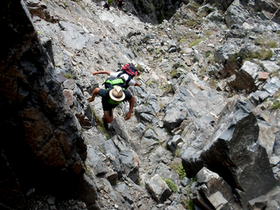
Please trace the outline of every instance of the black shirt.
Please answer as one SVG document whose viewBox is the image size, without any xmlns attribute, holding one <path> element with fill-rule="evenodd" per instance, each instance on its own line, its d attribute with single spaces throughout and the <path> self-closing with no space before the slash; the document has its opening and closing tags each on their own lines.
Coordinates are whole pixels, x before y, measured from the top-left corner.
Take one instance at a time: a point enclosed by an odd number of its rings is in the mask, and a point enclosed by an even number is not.
<svg viewBox="0 0 280 210">
<path fill-rule="evenodd" d="M 110 90 L 100 89 L 98 92 L 98 93 L 102 98 L 102 102 L 103 110 L 105 111 L 109 111 L 116 107 L 117 106 L 119 105 L 117 104 L 110 104 L 109 102 L 110 98 L 109 93 Z M 132 97 L 131 93 L 129 91 L 125 90 L 124 91 L 125 97 L 123 101 L 129 101 Z"/>
</svg>

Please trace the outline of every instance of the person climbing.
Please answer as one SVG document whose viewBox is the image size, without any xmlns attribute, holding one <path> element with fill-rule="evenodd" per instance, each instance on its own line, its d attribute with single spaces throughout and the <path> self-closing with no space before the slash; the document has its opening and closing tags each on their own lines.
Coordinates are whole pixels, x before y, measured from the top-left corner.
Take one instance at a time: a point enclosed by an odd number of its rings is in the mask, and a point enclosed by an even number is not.
<svg viewBox="0 0 280 210">
<path fill-rule="evenodd" d="M 105 4 L 103 6 L 105 9 L 110 10 L 110 5 L 112 2 L 112 0 L 107 0 Z"/>
<path fill-rule="evenodd" d="M 135 66 L 131 63 L 128 63 L 122 67 L 121 70 L 116 71 L 118 72 L 112 72 L 104 70 L 102 71 L 95 71 L 97 72 L 92 71 L 90 72 L 94 75 L 99 74 L 106 74 L 110 76 L 106 81 L 109 80 L 113 80 L 119 78 L 123 79 L 125 83 L 121 86 L 126 89 L 130 86 L 140 86 L 140 84 L 136 82 L 133 78 L 138 74 L 138 71 Z M 105 81 L 105 85 L 106 87 L 106 83 Z"/>
<path fill-rule="evenodd" d="M 116 0 L 116 4 L 117 4 L 119 10 L 122 10 L 122 8 L 124 4 L 123 0 Z"/>
<path fill-rule="evenodd" d="M 102 71 L 92 71 L 90 72 L 94 75 L 101 74 L 106 74 L 108 75 L 110 80 L 113 80 L 117 78 L 120 78 L 124 80 L 126 84 L 126 87 L 131 86 L 139 86 L 141 85 L 137 82 L 127 74 L 121 71 L 113 72 L 108 71 L 104 70 Z"/>
<path fill-rule="evenodd" d="M 96 88 L 93 92 L 91 97 L 87 99 L 90 102 L 94 101 L 95 97 L 98 95 L 102 97 L 102 105 L 104 113 L 102 120 L 107 123 L 111 123 L 113 120 L 113 109 L 118 106 L 118 105 L 124 101 L 129 101 L 129 105 L 130 105 L 128 113 L 125 115 L 124 119 L 127 120 L 131 118 L 131 114 L 134 106 L 135 100 L 134 98 L 129 91 L 125 90 L 124 91 L 122 87 L 116 85 L 114 88 L 110 89 L 104 89 Z"/>
</svg>

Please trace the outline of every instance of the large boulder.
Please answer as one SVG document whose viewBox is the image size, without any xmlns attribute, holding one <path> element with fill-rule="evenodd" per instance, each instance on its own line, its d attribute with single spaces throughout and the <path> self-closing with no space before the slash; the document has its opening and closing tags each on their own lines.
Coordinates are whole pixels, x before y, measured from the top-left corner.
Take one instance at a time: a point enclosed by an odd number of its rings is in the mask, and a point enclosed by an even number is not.
<svg viewBox="0 0 280 210">
<path fill-rule="evenodd" d="M 225 124 L 218 129 L 215 136 L 213 137 L 213 141 L 201 154 L 202 159 L 204 160 L 210 170 L 217 172 L 221 176 L 234 188 L 240 199 L 241 206 L 246 206 L 249 200 L 266 193 L 274 187 L 277 183 L 273 175 L 272 169 L 269 163 L 269 159 L 266 150 L 261 146 L 257 142 L 259 134 L 259 129 L 256 117 L 249 111 L 241 103 L 237 103 L 226 117 L 222 120 Z"/>
<path fill-rule="evenodd" d="M 165 181 L 157 174 L 151 178 L 151 179 L 146 182 L 146 187 L 148 190 L 152 195 L 154 199 L 158 202 L 164 202 L 172 193 Z"/>
</svg>

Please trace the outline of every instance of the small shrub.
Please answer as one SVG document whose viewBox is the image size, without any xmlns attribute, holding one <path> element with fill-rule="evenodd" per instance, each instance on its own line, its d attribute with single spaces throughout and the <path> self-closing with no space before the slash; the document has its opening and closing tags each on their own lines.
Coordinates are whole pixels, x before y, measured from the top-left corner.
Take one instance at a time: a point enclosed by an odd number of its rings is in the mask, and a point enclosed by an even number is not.
<svg viewBox="0 0 280 210">
<path fill-rule="evenodd" d="M 97 126 L 98 130 L 104 134 L 107 139 L 111 138 L 110 137 L 105 127 L 105 125 L 102 119 L 100 119 L 92 108 L 91 108 L 93 115 L 97 124 Z"/>
<path fill-rule="evenodd" d="M 187 199 L 186 201 L 185 199 L 185 201 L 187 205 L 187 209 L 190 210 L 194 210 L 194 208 L 195 210 L 194 205 L 192 201 Z"/>
<path fill-rule="evenodd" d="M 176 171 L 181 179 L 184 179 L 182 178 L 186 177 L 186 173 L 184 168 L 182 164 L 180 164 L 176 170 Z"/>
<path fill-rule="evenodd" d="M 206 58 L 210 56 L 212 53 L 210 50 L 206 52 L 205 55 Z"/>
<path fill-rule="evenodd" d="M 177 191 L 177 187 L 170 179 L 166 179 L 162 178 L 166 183 L 167 184 L 171 191 L 176 193 Z"/>
<path fill-rule="evenodd" d="M 208 38 L 209 37 L 213 34 L 209 31 L 206 31 L 205 34 Z"/>
<path fill-rule="evenodd" d="M 205 38 L 200 38 L 202 39 L 198 39 L 193 42 L 189 45 L 190 48 L 200 43 L 200 42 L 205 40 Z"/>
<path fill-rule="evenodd" d="M 274 101 L 271 108 L 274 109 L 279 109 L 280 107 L 280 101 L 276 100 L 277 101 Z"/>
<path fill-rule="evenodd" d="M 170 74 L 171 77 L 174 78 L 177 76 L 178 72 L 178 70 L 177 69 L 173 69 Z"/>
<path fill-rule="evenodd" d="M 188 20 L 187 19 L 186 24 L 188 27 L 193 27 L 199 24 L 194 20 Z"/>
<path fill-rule="evenodd" d="M 143 69 L 141 65 L 139 63 L 138 65 L 137 63 L 136 68 L 138 72 L 143 72 Z"/>
<path fill-rule="evenodd" d="M 193 1 L 189 3 L 188 6 L 190 9 L 196 12 L 198 11 L 200 5 L 196 2 Z"/>
<path fill-rule="evenodd" d="M 75 76 L 70 73 L 64 73 L 63 76 L 68 79 L 73 79 L 74 77 Z"/>
<path fill-rule="evenodd" d="M 269 40 L 269 41 L 266 42 L 266 46 L 272 48 L 277 48 L 278 46 L 277 42 Z"/>
<path fill-rule="evenodd" d="M 209 83 L 212 87 L 216 88 L 217 86 L 216 82 L 214 78 L 211 78 Z"/>
</svg>

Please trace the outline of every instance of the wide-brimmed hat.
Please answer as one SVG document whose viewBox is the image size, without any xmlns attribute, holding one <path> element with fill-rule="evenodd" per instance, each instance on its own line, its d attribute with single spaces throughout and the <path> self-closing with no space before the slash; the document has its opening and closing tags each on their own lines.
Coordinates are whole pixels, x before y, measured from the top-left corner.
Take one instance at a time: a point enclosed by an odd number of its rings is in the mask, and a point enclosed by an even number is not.
<svg viewBox="0 0 280 210">
<path fill-rule="evenodd" d="M 125 98 L 125 94 L 123 92 L 122 88 L 119 86 L 114 87 L 112 90 L 109 91 L 109 96 L 115 101 L 121 101 Z"/>
</svg>

